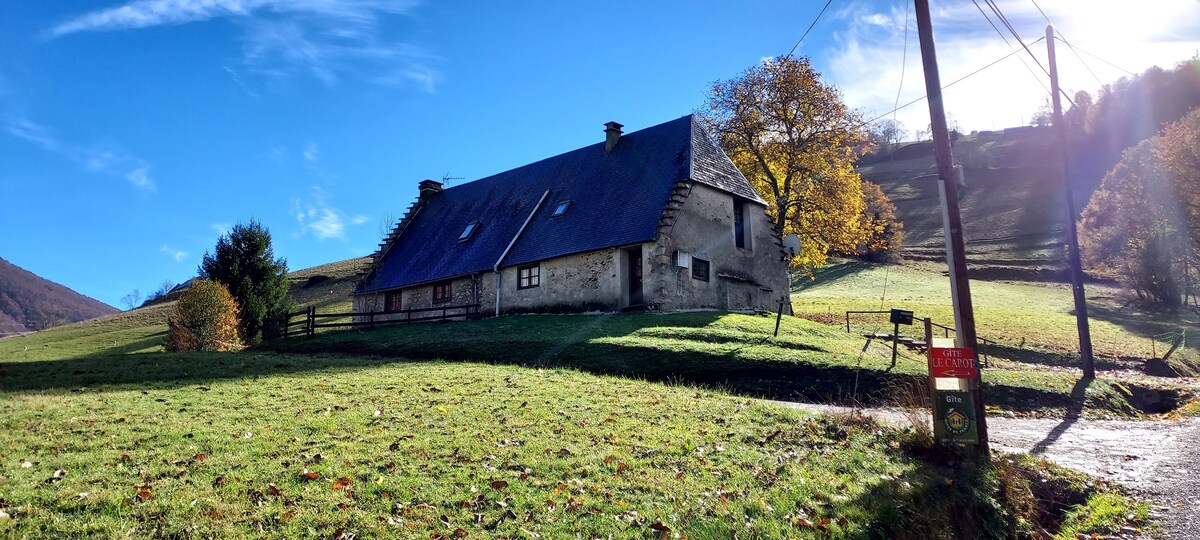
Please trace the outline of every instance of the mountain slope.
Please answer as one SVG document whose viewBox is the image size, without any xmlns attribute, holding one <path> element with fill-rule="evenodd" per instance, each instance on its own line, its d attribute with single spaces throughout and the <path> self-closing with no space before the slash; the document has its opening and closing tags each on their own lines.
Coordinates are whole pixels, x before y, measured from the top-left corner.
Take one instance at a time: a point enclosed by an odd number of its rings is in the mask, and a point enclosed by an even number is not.
<svg viewBox="0 0 1200 540">
<path fill-rule="evenodd" d="M 968 257 L 975 279 L 1066 280 L 1064 254 L 1061 248 L 1066 214 L 1052 135 L 1049 129 L 1017 128 L 998 132 L 984 132 L 962 137 L 954 143 L 955 160 L 964 165 L 967 188 L 960 203 Z M 904 224 L 905 239 L 904 257 L 914 261 L 944 261 L 944 241 L 936 171 L 931 142 L 907 143 L 891 153 L 865 159 L 858 165 L 863 177 L 881 186 L 897 207 L 897 216 Z M 1100 179 L 1078 175 L 1072 186 L 1078 211 L 1088 200 Z"/>
<path fill-rule="evenodd" d="M 88 319 L 118 312 L 116 308 L 80 294 L 68 288 L 40 277 L 0 258 L 0 336 L 21 333 Z"/>
</svg>

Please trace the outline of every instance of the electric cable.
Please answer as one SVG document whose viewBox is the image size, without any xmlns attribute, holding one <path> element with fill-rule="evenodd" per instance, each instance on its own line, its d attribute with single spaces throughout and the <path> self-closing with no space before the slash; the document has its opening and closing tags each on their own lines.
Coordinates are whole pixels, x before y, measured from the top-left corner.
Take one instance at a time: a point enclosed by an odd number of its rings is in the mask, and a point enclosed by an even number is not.
<svg viewBox="0 0 1200 540">
<path fill-rule="evenodd" d="M 982 8 L 979 4 L 977 0 L 972 0 L 973 3 L 989 24 L 996 32 L 1010 49 L 1014 48 L 1012 44 Z M 1039 77 L 1023 58 L 1019 58 L 1023 66 L 1038 83 L 1046 93 L 1050 93 L 1050 91 L 1041 80 Z"/>
<path fill-rule="evenodd" d="M 944 90 L 960 82 L 977 74 L 1022 51 L 1019 49 L 1014 49 L 1007 54 L 988 64 L 949 83 L 942 86 L 943 91 Z M 922 96 L 872 119 L 868 123 L 874 122 L 890 115 L 898 111 L 920 102 L 926 99 L 927 95 Z M 1042 37 L 1030 43 L 1030 45 L 1035 45 L 1046 38 Z"/>
<path fill-rule="evenodd" d="M 815 26 L 823 14 L 832 2 L 832 0 L 827 0 L 827 2 L 819 13 L 790 51 L 784 58 L 790 57 Z"/>
</svg>

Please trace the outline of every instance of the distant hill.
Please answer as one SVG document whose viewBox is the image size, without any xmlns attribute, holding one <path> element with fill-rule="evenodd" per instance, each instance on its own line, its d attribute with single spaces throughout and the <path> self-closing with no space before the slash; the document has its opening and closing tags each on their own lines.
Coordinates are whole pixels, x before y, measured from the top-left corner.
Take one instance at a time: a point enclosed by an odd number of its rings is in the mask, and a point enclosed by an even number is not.
<svg viewBox="0 0 1200 540">
<path fill-rule="evenodd" d="M 984 279 L 1055 280 L 1066 279 L 1063 229 L 1066 216 L 1053 132 L 1045 128 L 1022 127 L 1002 131 L 984 132 L 963 136 L 954 143 L 955 160 L 963 165 L 967 189 L 960 203 L 972 277 Z M 898 218 L 905 224 L 905 259 L 920 261 L 944 261 L 945 254 L 941 212 L 932 142 L 903 143 L 892 152 L 869 156 L 858 165 L 863 177 L 880 185 L 896 205 Z M 1078 213 L 1099 184 L 1100 177 L 1076 180 L 1072 186 Z"/>
<path fill-rule="evenodd" d="M 44 279 L 0 258 L 0 336 L 22 333 L 89 319 L 118 312 L 116 308 L 80 294 L 59 284 Z"/>
</svg>

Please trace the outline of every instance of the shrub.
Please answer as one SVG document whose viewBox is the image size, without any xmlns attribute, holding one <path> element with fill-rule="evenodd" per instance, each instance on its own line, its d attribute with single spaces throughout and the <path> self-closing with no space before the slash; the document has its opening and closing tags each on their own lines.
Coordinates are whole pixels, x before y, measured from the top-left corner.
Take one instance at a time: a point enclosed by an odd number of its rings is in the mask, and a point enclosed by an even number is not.
<svg viewBox="0 0 1200 540">
<path fill-rule="evenodd" d="M 866 238 L 858 244 L 855 254 L 867 261 L 893 263 L 899 261 L 904 236 L 902 223 L 896 218 L 896 207 L 878 185 L 863 179 L 862 190 L 865 204 L 861 217 Z"/>
<path fill-rule="evenodd" d="M 259 222 L 252 220 L 247 224 L 236 224 L 230 232 L 219 239 L 214 253 L 204 255 L 200 270 L 200 276 L 226 285 L 235 298 L 240 309 L 239 324 L 241 335 L 247 343 L 252 345 L 262 341 L 265 320 L 291 310 L 292 304 L 289 294 L 290 286 L 286 276 L 287 264 L 283 258 L 274 259 L 270 232 Z"/>
<path fill-rule="evenodd" d="M 169 332 L 166 346 L 169 351 L 195 351 L 222 352 L 240 350 L 242 347 L 238 329 L 238 319 L 239 309 L 228 289 L 222 284 L 208 280 L 196 279 L 180 298 L 168 320 Z"/>
</svg>

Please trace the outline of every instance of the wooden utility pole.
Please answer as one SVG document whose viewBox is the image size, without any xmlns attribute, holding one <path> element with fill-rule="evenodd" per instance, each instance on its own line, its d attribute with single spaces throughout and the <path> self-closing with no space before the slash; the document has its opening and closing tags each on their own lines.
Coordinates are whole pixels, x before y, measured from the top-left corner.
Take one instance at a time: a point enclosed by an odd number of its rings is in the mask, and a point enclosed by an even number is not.
<svg viewBox="0 0 1200 540">
<path fill-rule="evenodd" d="M 1070 267 L 1081 359 L 1084 378 L 1091 379 L 1095 378 L 1094 361 L 1081 263 L 1076 222 L 1076 210 L 1069 182 L 1067 139 L 1066 129 L 1063 119 L 1056 62 L 1054 29 L 1053 25 L 1047 25 L 1046 32 L 1053 110 L 1053 125 L 1060 145 L 1061 159 L 1060 172 L 1065 195 L 1067 240 L 1068 244 L 1068 261 Z"/>
<path fill-rule="evenodd" d="M 977 339 L 965 254 L 965 248 L 957 195 L 957 173 L 954 166 L 952 151 L 944 110 L 928 0 L 915 0 L 915 10 L 931 120 L 931 127 L 939 180 L 943 193 L 942 199 L 944 224 L 947 237 L 947 255 L 952 287 L 952 298 L 956 322 L 956 337 L 959 346 L 977 350 Z M 988 436 L 981 380 L 981 376 L 971 381 L 975 395 L 974 412 L 979 434 L 979 448 L 982 455 L 988 457 Z"/>
</svg>

